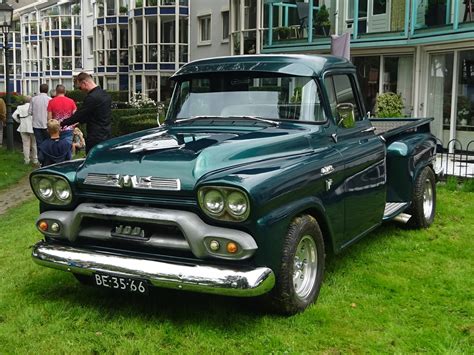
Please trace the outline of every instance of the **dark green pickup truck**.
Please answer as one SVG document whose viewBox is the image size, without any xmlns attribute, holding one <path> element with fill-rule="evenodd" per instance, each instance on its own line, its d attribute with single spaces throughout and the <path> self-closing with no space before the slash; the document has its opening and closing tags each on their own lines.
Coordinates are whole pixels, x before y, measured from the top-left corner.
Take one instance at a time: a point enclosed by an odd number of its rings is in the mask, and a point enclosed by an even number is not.
<svg viewBox="0 0 474 355">
<path fill-rule="evenodd" d="M 106 141 L 94 148 L 85 160 L 66 162 L 37 170 L 30 175 L 31 185 L 40 202 L 41 213 L 36 225 L 45 238 L 33 248 L 33 258 L 38 264 L 71 272 L 83 283 L 144 294 L 153 286 L 236 296 L 257 296 L 279 313 L 292 314 L 303 310 L 317 299 L 323 278 L 326 252 L 338 253 L 386 221 L 396 218 L 415 228 L 426 228 L 434 221 L 436 203 L 435 176 L 433 169 L 437 143 L 429 128 L 430 119 L 393 119 L 371 120 L 367 117 L 354 66 L 342 58 L 319 56 L 262 55 L 213 58 L 186 64 L 172 78 L 176 83 L 165 125 Z"/>
</svg>

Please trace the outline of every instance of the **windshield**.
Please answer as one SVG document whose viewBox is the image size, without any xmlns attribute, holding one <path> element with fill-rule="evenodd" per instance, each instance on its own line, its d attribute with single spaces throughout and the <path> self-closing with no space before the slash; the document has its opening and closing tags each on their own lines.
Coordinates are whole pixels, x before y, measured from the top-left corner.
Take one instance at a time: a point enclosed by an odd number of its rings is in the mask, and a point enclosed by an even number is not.
<svg viewBox="0 0 474 355">
<path fill-rule="evenodd" d="M 219 117 L 223 118 L 250 117 L 256 117 L 268 119 L 287 119 L 303 121 L 324 122 L 326 119 L 322 109 L 319 89 L 314 79 L 310 77 L 256 75 L 249 76 L 244 73 L 226 73 L 222 75 L 215 73 L 211 78 L 193 77 L 178 82 L 175 88 L 167 119 L 174 120 L 186 119 L 196 117 Z"/>
</svg>

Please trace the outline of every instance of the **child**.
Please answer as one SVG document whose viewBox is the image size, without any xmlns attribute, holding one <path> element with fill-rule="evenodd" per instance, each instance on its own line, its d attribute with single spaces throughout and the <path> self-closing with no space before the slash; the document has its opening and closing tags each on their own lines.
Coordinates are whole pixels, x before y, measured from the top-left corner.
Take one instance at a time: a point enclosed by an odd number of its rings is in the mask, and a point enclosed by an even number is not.
<svg viewBox="0 0 474 355">
<path fill-rule="evenodd" d="M 72 143 L 72 154 L 74 155 L 85 148 L 85 142 L 82 131 L 77 127 L 74 128 Z"/>
<path fill-rule="evenodd" d="M 50 119 L 47 124 L 47 130 L 50 136 L 50 138 L 42 142 L 39 147 L 38 157 L 42 167 L 57 163 L 69 160 L 71 159 L 71 146 L 68 140 L 60 140 L 60 123 L 54 119 Z"/>
</svg>

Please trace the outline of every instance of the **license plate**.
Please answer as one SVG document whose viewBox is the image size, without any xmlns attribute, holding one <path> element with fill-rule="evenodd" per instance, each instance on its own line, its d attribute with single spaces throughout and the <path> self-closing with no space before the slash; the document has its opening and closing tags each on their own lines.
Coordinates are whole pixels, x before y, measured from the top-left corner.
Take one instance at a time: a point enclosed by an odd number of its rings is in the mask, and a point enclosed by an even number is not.
<svg viewBox="0 0 474 355">
<path fill-rule="evenodd" d="M 96 286 L 125 291 L 142 294 L 148 294 L 148 285 L 146 281 L 142 280 L 124 277 L 102 274 L 94 274 L 94 281 Z"/>
</svg>

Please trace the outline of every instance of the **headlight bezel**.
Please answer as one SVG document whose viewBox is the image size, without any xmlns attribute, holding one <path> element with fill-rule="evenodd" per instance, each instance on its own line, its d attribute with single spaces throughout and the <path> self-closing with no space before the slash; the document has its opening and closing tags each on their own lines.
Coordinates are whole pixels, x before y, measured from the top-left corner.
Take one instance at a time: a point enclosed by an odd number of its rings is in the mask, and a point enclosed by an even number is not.
<svg viewBox="0 0 474 355">
<path fill-rule="evenodd" d="M 198 199 L 199 205 L 202 211 L 208 216 L 214 219 L 223 221 L 234 222 L 243 222 L 249 217 L 250 213 L 250 200 L 247 192 L 241 189 L 233 187 L 221 186 L 203 186 L 198 189 Z M 223 196 L 224 200 L 224 206 L 223 210 L 219 213 L 214 213 L 206 208 L 205 202 L 205 197 L 208 193 L 213 191 L 217 191 Z M 239 215 L 233 212 L 229 205 L 229 196 L 236 193 L 239 194 L 244 198 L 246 207 L 244 212 Z"/>
<path fill-rule="evenodd" d="M 72 187 L 68 180 L 64 177 L 59 175 L 51 174 L 36 174 L 31 177 L 31 183 L 32 189 L 36 196 L 41 202 L 52 205 L 68 205 L 72 202 L 73 198 L 73 194 Z M 41 182 L 45 180 L 49 181 L 51 187 L 52 193 L 47 196 L 41 193 L 39 186 Z M 60 188 L 55 186 L 60 182 L 59 187 L 62 183 L 66 184 L 61 187 L 68 189 L 68 196 L 65 198 L 61 198 L 59 193 Z"/>
</svg>

